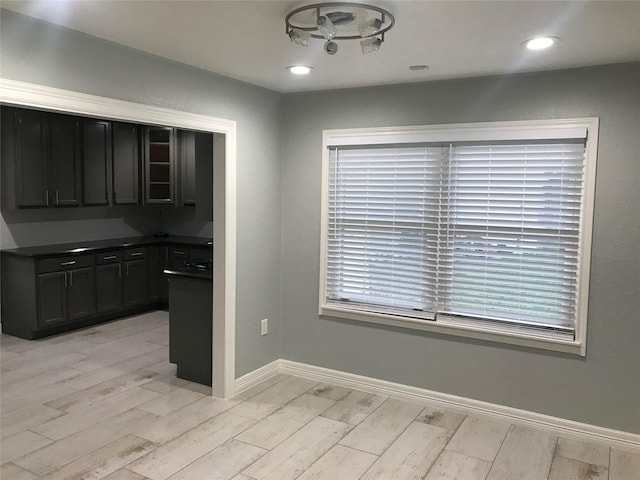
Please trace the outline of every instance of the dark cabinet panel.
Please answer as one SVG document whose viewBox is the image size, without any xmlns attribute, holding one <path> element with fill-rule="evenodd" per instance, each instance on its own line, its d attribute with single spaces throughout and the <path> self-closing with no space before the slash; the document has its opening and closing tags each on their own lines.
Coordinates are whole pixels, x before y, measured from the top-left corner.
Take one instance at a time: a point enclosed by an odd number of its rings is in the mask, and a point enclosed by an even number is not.
<svg viewBox="0 0 640 480">
<path fill-rule="evenodd" d="M 81 204 L 81 175 L 80 122 L 78 118 L 64 115 L 50 114 L 50 146 L 51 150 L 50 177 L 50 194 L 54 206 L 76 206 Z"/>
<path fill-rule="evenodd" d="M 124 307 L 131 307 L 141 305 L 148 303 L 148 268 L 146 258 L 139 260 L 133 260 L 124 262 L 124 296 Z"/>
<path fill-rule="evenodd" d="M 68 279 L 67 293 L 68 297 L 68 316 L 69 320 L 79 320 L 93 315 L 95 310 L 94 297 L 94 279 L 92 266 L 79 269 L 71 270 L 67 271 Z"/>
<path fill-rule="evenodd" d="M 122 279 L 122 264 L 120 262 L 109 264 L 96 266 L 96 308 L 98 314 L 113 312 L 122 309 L 122 294 L 123 290 Z"/>
<path fill-rule="evenodd" d="M 118 205 L 127 204 L 138 204 L 139 200 L 139 166 L 140 162 L 139 153 L 139 131 L 137 126 L 131 124 L 117 123 L 113 123 L 112 128 L 113 150 L 113 203 Z"/>
<path fill-rule="evenodd" d="M 67 286 L 67 275 L 65 271 L 59 272 L 45 273 L 37 275 L 37 293 L 38 315 L 39 323 L 41 327 L 45 327 L 65 322 L 67 318 L 67 296 L 66 292 Z"/>
<path fill-rule="evenodd" d="M 16 207 L 45 207 L 49 205 L 48 177 L 48 114 L 43 112 L 15 109 L 15 185 Z"/>
<path fill-rule="evenodd" d="M 162 277 L 162 273 L 160 259 L 160 247 L 156 246 L 152 246 L 147 249 L 148 282 L 149 301 L 152 303 L 161 301 L 160 292 L 160 280 Z"/>
<path fill-rule="evenodd" d="M 84 203 L 87 205 L 108 205 L 110 197 L 111 172 L 110 171 L 111 159 L 110 122 L 106 121 L 90 119 L 83 119 L 83 137 Z"/>
<path fill-rule="evenodd" d="M 169 300 L 169 279 L 167 274 L 161 273 L 166 269 L 171 268 L 170 253 L 169 255 L 170 249 L 168 246 L 161 246 L 160 249 L 160 269 L 159 290 L 160 300 L 166 304 Z"/>
</svg>

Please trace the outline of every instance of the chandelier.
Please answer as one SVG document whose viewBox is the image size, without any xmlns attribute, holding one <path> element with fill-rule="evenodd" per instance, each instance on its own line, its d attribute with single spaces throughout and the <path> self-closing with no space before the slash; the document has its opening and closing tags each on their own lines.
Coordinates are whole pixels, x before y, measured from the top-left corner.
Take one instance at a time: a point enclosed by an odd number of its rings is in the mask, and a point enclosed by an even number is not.
<svg viewBox="0 0 640 480">
<path fill-rule="evenodd" d="M 286 27 L 286 33 L 294 44 L 302 46 L 308 46 L 311 39 L 325 39 L 324 50 L 327 54 L 334 55 L 338 50 L 337 40 L 360 40 L 360 45 L 363 53 L 368 53 L 378 50 L 382 44 L 385 34 L 394 26 L 395 20 L 392 14 L 386 10 L 372 5 L 350 2 L 327 2 L 309 5 L 298 8 L 288 13 L 285 19 Z"/>
</svg>

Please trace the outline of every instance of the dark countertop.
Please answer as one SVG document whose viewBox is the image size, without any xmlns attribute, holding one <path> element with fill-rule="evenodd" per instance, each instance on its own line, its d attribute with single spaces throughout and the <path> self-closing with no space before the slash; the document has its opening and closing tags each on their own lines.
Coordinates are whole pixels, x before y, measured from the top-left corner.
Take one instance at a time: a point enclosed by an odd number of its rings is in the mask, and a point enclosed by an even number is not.
<svg viewBox="0 0 640 480">
<path fill-rule="evenodd" d="M 192 267 L 179 267 L 181 268 L 167 269 L 162 273 L 176 277 L 181 277 L 194 278 L 206 280 L 212 280 L 212 270 L 209 270 Z"/>
<path fill-rule="evenodd" d="M 168 235 L 170 236 L 160 238 L 149 236 L 119 238 L 91 241 L 86 241 L 61 244 L 26 247 L 21 247 L 1 250 L 3 254 L 31 257 L 66 255 L 89 253 L 117 248 L 172 244 L 191 246 L 210 246 L 211 238 Z"/>
</svg>

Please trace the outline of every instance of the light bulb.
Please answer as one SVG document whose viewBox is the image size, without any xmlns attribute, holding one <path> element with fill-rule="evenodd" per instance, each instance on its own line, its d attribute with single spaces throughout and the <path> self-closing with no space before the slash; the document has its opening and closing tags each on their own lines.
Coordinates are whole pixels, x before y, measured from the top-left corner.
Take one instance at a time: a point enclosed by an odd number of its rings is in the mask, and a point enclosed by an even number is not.
<svg viewBox="0 0 640 480">
<path fill-rule="evenodd" d="M 310 73 L 312 69 L 312 67 L 301 65 L 296 65 L 294 66 L 290 66 L 286 67 L 292 74 L 299 75 L 306 75 Z"/>
<path fill-rule="evenodd" d="M 370 53 L 378 50 L 382 43 L 382 39 L 375 37 L 371 37 L 373 38 L 368 38 L 361 41 L 360 42 L 361 47 L 363 54 Z"/>
<path fill-rule="evenodd" d="M 530 50 L 540 50 L 548 48 L 555 44 L 558 38 L 550 37 L 536 37 L 538 38 L 531 39 L 523 43 L 526 48 Z"/>
<path fill-rule="evenodd" d="M 361 22 L 358 26 L 358 30 L 361 37 L 365 38 L 376 34 L 380 29 L 382 25 L 382 20 L 375 18 L 364 22 Z"/>
<path fill-rule="evenodd" d="M 302 30 L 296 29 L 291 29 L 289 32 L 289 37 L 293 43 L 305 47 L 309 45 L 310 37 L 311 39 L 310 33 Z"/>
<path fill-rule="evenodd" d="M 326 16 L 319 16 L 317 19 L 317 26 L 320 33 L 324 36 L 326 40 L 330 40 L 334 38 L 337 34 L 337 29 L 331 20 Z"/>
</svg>

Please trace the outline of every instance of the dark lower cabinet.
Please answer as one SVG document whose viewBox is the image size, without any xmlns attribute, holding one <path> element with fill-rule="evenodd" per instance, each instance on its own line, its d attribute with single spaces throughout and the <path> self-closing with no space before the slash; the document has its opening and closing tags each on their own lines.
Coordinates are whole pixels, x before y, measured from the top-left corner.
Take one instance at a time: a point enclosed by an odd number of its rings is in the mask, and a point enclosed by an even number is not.
<svg viewBox="0 0 640 480">
<path fill-rule="evenodd" d="M 95 308 L 93 291 L 94 293 L 93 267 L 82 268 L 58 272 L 42 273 L 37 275 L 38 292 L 37 296 L 39 325 L 45 327 L 82 319 L 92 316 Z"/>
<path fill-rule="evenodd" d="M 124 308 L 142 305 L 148 303 L 148 268 L 146 258 L 139 260 L 133 260 L 124 262 L 124 287 L 123 291 L 124 303 Z"/>
<path fill-rule="evenodd" d="M 93 267 L 87 267 L 74 270 L 70 270 L 66 273 L 68 278 L 67 285 L 67 312 L 69 321 L 84 319 L 93 315 L 95 310 L 94 293 L 94 284 Z"/>
<path fill-rule="evenodd" d="M 119 262 L 114 264 L 100 265 L 96 265 L 96 310 L 98 314 L 103 314 L 121 310 L 123 305 L 122 298 L 122 264 Z"/>
<path fill-rule="evenodd" d="M 169 275 L 162 273 L 166 269 L 172 269 L 172 263 L 179 267 L 186 261 L 206 262 L 211 259 L 211 247 L 189 244 L 167 244 L 135 247 L 120 247 L 92 253 L 38 256 L 25 256 L 2 252 L 2 266 L 0 273 L 2 332 L 22 338 L 33 339 L 165 306 L 169 303 Z"/>
<path fill-rule="evenodd" d="M 67 314 L 66 271 L 60 272 L 45 273 L 37 275 L 37 294 L 38 318 L 40 326 L 45 327 L 64 323 L 67 319 Z"/>
</svg>

